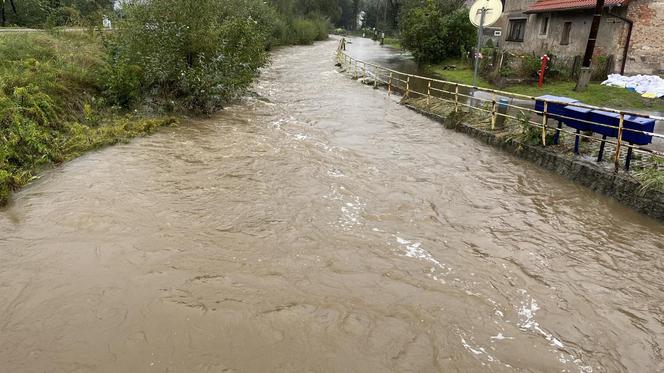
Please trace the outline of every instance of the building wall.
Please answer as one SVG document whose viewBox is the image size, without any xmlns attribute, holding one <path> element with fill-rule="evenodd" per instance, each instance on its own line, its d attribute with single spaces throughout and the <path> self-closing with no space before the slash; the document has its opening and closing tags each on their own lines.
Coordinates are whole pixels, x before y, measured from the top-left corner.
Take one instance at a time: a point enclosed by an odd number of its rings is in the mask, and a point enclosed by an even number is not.
<svg viewBox="0 0 664 373">
<path fill-rule="evenodd" d="M 514 52 L 543 54 L 550 53 L 563 57 L 581 56 L 584 54 L 592 21 L 592 10 L 587 10 L 534 14 L 523 14 L 535 0 L 506 0 L 503 15 L 495 26 L 502 27 L 503 33 L 500 44 L 503 48 Z M 614 72 L 620 71 L 625 42 L 627 35 L 627 24 L 616 17 L 612 17 L 609 12 L 627 17 L 635 21 L 625 70 L 626 74 L 644 73 L 649 74 L 663 74 L 664 68 L 664 0 L 632 0 L 627 8 L 615 8 L 610 11 L 606 8 L 601 22 L 595 51 L 596 55 L 613 55 L 615 59 Z M 527 18 L 526 31 L 523 42 L 508 41 L 509 29 L 509 19 Z M 569 45 L 561 45 L 564 22 L 572 22 Z M 545 35 L 540 35 L 540 26 L 544 17 L 550 17 L 548 29 Z"/>
<path fill-rule="evenodd" d="M 661 75 L 664 74 L 664 1 L 660 0 L 633 0 L 628 7 L 627 13 L 627 17 L 634 21 L 634 26 L 627 60 L 625 74 L 631 74 L 642 73 L 657 74 Z"/>
</svg>

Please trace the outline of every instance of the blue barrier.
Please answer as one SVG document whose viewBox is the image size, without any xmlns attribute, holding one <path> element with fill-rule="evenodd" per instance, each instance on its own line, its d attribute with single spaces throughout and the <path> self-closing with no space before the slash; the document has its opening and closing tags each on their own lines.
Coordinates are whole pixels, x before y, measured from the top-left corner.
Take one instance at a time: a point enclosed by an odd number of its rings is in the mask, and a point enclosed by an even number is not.
<svg viewBox="0 0 664 373">
<path fill-rule="evenodd" d="M 634 130 L 652 133 L 654 132 L 655 123 L 655 119 L 629 115 L 624 115 L 623 122 L 622 140 L 627 142 L 631 145 L 646 145 L 652 142 L 652 135 L 644 133 L 631 131 L 629 130 Z M 602 161 L 605 142 L 607 137 L 618 137 L 620 122 L 620 114 L 598 110 L 591 111 L 591 121 L 597 123 L 606 125 L 602 126 L 595 124 L 591 124 L 591 130 L 596 133 L 603 135 L 598 157 L 598 161 Z M 630 145 L 628 148 L 625 165 L 625 169 L 629 170 L 633 149 Z"/>
<path fill-rule="evenodd" d="M 544 111 L 544 102 L 549 101 L 547 105 L 547 113 L 550 118 L 558 120 L 560 119 L 556 114 L 562 115 L 566 115 L 565 110 L 566 106 L 571 103 L 576 103 L 580 101 L 562 96 L 544 95 L 536 98 L 535 105 L 535 110 L 542 112 Z M 557 102 L 550 102 L 555 101 Z"/>
<path fill-rule="evenodd" d="M 652 143 L 652 135 L 638 132 L 628 131 L 633 130 L 654 133 L 655 120 L 648 118 L 636 116 L 626 115 L 623 121 L 623 128 L 628 130 L 623 130 L 622 136 L 622 140 L 626 141 L 632 144 L 645 145 Z M 602 126 L 595 124 L 591 124 L 591 131 L 610 137 L 618 138 L 618 130 L 620 122 L 620 114 L 597 110 L 591 111 L 591 121 L 597 123 L 606 125 Z"/>
<path fill-rule="evenodd" d="M 560 115 L 566 116 L 567 114 L 565 107 L 569 104 L 578 102 L 578 100 L 572 99 L 567 97 L 550 95 L 544 95 L 536 98 L 535 105 L 535 110 L 541 112 L 537 115 L 543 115 L 544 109 L 544 103 L 548 101 L 547 108 L 547 115 L 549 119 L 553 119 L 558 121 L 557 128 L 553 140 L 553 144 L 557 145 L 559 141 L 560 129 L 562 126 Z M 550 102 L 555 101 L 557 102 Z"/>
<path fill-rule="evenodd" d="M 591 109 L 570 105 L 572 103 L 578 103 L 580 101 L 566 97 L 549 95 L 544 95 L 536 98 L 535 105 L 535 111 L 544 112 L 544 102 L 548 100 L 547 109 L 548 117 L 558 121 L 553 143 L 558 144 L 560 129 L 563 123 L 572 128 L 576 129 L 576 135 L 574 152 L 579 155 L 579 135 L 581 131 L 590 131 L 603 136 L 597 161 L 602 160 L 607 137 L 617 138 L 619 129 L 621 115 L 617 113 Z M 629 115 L 625 115 L 623 119 L 623 125 L 622 140 L 627 142 L 631 145 L 646 145 L 652 142 L 655 120 L 644 117 Z M 630 162 L 633 149 L 629 146 L 624 168 L 629 169 Z M 629 131 L 631 130 L 642 131 L 642 132 Z"/>
<path fill-rule="evenodd" d="M 560 121 L 570 127 L 576 129 L 574 152 L 575 154 L 579 154 L 579 143 L 580 139 L 579 134 L 582 131 L 586 131 L 590 130 L 591 125 L 585 121 L 590 121 L 590 114 L 592 110 L 587 108 L 574 106 L 565 106 L 564 109 L 566 118 L 561 118 Z"/>
</svg>

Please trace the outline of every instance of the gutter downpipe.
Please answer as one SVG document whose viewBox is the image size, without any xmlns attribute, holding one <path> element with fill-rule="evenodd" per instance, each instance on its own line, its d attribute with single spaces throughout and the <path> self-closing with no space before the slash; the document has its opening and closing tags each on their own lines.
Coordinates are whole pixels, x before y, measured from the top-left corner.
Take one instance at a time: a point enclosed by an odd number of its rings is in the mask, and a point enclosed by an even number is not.
<svg viewBox="0 0 664 373">
<path fill-rule="evenodd" d="M 633 26 L 633 21 L 626 17 L 612 13 L 612 9 L 610 9 L 608 15 L 621 20 L 628 25 L 628 30 L 624 48 L 623 52 L 623 56 L 621 64 L 621 75 L 624 75 L 625 68 L 629 49 L 631 37 Z"/>
</svg>

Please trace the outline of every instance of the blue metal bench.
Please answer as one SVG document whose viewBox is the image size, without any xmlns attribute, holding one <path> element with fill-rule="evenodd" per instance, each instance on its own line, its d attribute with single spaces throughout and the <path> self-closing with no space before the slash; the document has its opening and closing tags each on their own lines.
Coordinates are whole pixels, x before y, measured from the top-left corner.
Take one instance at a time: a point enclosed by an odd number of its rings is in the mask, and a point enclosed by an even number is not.
<svg viewBox="0 0 664 373">
<path fill-rule="evenodd" d="M 622 140 L 627 142 L 631 145 L 646 145 L 652 143 L 652 135 L 644 133 L 629 131 L 634 130 L 653 133 L 656 120 L 638 116 L 624 115 L 623 124 Z M 602 160 L 606 138 L 609 137 L 617 138 L 618 136 L 620 121 L 620 114 L 598 110 L 592 110 L 590 117 L 591 121 L 595 123 L 591 125 L 591 131 L 602 135 L 602 140 L 598 157 L 598 162 Z M 629 146 L 626 159 L 625 169 L 629 169 L 633 149 Z"/>
<path fill-rule="evenodd" d="M 590 114 L 592 110 L 587 108 L 575 106 L 566 106 L 564 109 L 566 118 L 561 118 L 560 121 L 564 123 L 568 126 L 576 129 L 575 143 L 574 148 L 574 153 L 579 155 L 579 147 L 580 137 L 579 135 L 581 131 L 587 131 L 591 130 L 591 124 L 586 122 L 590 120 Z"/>
<path fill-rule="evenodd" d="M 579 135 L 581 131 L 591 131 L 603 136 L 597 161 L 602 161 L 607 137 L 618 138 L 620 114 L 570 105 L 579 101 L 568 97 L 549 95 L 544 95 L 536 98 L 535 103 L 535 110 L 538 111 L 538 115 L 542 115 L 544 111 L 545 101 L 547 102 L 547 117 L 559 121 L 553 143 L 558 144 L 560 129 L 564 124 L 576 130 L 574 153 L 579 155 Z M 655 120 L 639 116 L 625 115 L 623 121 L 622 141 L 626 141 L 631 145 L 646 145 L 651 143 L 653 136 L 644 132 L 654 133 Z M 625 168 L 629 169 L 633 150 L 630 145 L 627 154 Z M 630 130 L 643 131 L 636 132 Z"/>
<path fill-rule="evenodd" d="M 547 95 L 536 97 L 535 106 L 535 110 L 538 111 L 537 115 L 543 115 L 545 101 L 548 102 L 547 107 L 547 117 L 558 121 L 557 127 L 552 144 L 557 145 L 559 141 L 560 129 L 562 125 L 561 121 L 564 119 L 558 115 L 567 115 L 565 108 L 568 104 L 578 102 L 578 100 L 573 99 L 561 96 Z"/>
</svg>

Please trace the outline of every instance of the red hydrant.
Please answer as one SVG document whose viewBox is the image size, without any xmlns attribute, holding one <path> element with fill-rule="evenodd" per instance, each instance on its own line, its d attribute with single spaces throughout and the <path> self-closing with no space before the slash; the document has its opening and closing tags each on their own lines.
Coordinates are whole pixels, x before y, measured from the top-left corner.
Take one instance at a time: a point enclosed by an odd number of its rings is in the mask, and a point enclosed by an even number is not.
<svg viewBox="0 0 664 373">
<path fill-rule="evenodd" d="M 538 71 L 539 79 L 538 84 L 538 88 L 542 88 L 545 72 L 547 68 L 547 65 L 550 59 L 545 53 L 541 58 L 541 69 L 542 70 Z"/>
</svg>

